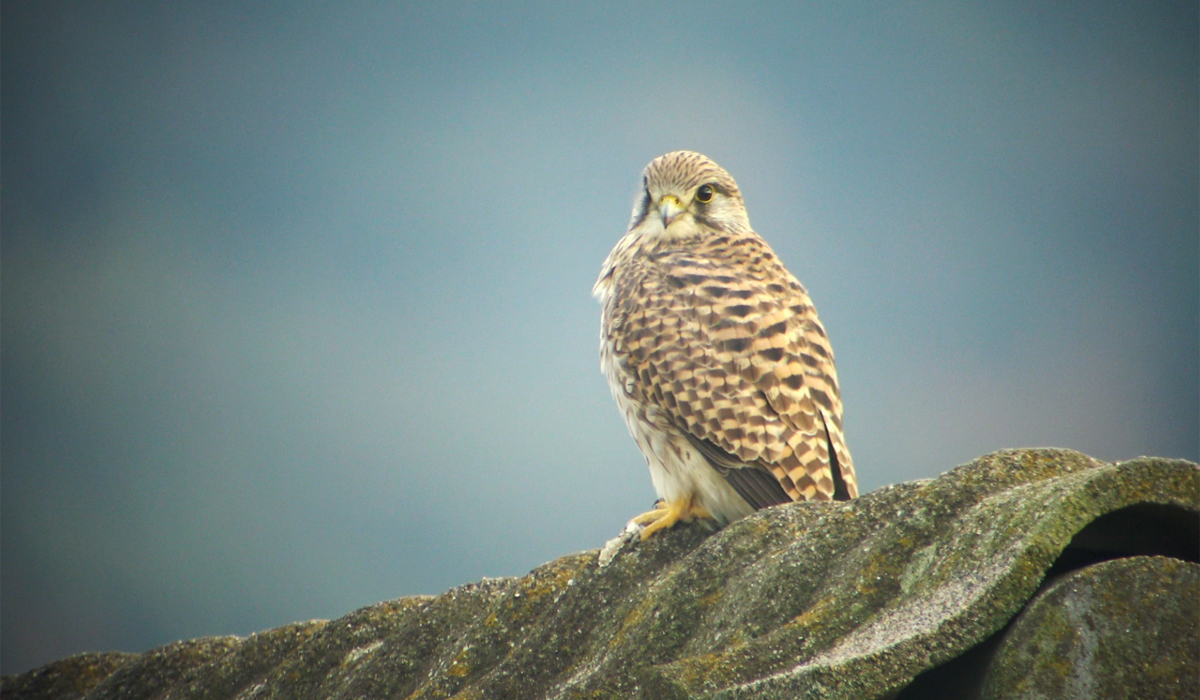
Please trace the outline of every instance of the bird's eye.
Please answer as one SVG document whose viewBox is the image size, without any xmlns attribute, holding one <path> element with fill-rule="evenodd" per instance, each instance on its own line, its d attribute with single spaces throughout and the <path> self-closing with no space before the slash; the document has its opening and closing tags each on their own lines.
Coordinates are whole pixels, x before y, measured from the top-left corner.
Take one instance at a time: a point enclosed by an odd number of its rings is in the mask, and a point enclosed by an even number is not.
<svg viewBox="0 0 1200 700">
<path fill-rule="evenodd" d="M 709 202 L 713 199 L 714 193 L 713 186 L 706 184 L 699 186 L 695 196 L 696 201 L 703 203 Z"/>
</svg>

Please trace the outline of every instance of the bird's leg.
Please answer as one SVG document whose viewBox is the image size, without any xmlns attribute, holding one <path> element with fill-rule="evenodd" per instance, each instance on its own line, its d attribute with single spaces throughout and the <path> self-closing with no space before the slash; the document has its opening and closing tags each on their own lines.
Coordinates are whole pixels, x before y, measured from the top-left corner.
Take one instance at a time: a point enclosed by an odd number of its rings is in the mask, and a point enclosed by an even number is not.
<svg viewBox="0 0 1200 700">
<path fill-rule="evenodd" d="M 633 518 L 632 522 L 645 526 L 641 532 L 641 540 L 646 539 L 659 530 L 670 528 L 678 522 L 690 522 L 694 517 L 705 518 L 712 518 L 711 514 L 704 508 L 695 503 L 693 497 L 689 496 L 676 501 L 668 501 L 661 499 L 655 503 L 654 509 Z"/>
</svg>

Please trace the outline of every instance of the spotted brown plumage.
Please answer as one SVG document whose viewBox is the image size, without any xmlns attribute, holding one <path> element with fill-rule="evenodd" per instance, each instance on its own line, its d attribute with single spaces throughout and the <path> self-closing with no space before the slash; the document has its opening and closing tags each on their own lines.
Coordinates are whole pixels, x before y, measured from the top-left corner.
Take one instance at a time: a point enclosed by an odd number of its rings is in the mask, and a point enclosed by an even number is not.
<svg viewBox="0 0 1200 700">
<path fill-rule="evenodd" d="M 832 349 L 807 292 L 750 226 L 740 191 L 732 177 L 706 156 L 681 150 L 654 159 L 644 171 L 643 188 L 627 232 L 607 257 L 593 291 L 602 304 L 601 365 L 629 430 L 646 458 L 660 502 L 655 509 L 634 519 L 646 525 L 642 537 L 696 515 L 725 523 L 763 507 L 799 500 L 849 499 L 858 496 L 855 472 L 842 432 L 842 409 Z"/>
</svg>

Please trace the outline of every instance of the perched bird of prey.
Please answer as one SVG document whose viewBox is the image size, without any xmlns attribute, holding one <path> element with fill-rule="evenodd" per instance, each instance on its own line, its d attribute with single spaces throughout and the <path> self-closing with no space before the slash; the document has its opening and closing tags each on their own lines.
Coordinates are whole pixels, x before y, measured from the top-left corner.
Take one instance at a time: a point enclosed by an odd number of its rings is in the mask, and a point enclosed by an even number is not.
<svg viewBox="0 0 1200 700">
<path fill-rule="evenodd" d="M 764 507 L 799 500 L 845 500 L 858 496 L 855 473 L 842 430 L 842 408 L 830 342 L 804 287 L 789 273 L 767 243 L 751 228 L 739 188 L 730 174 L 704 155 L 679 150 L 654 159 L 644 170 L 642 191 L 628 229 L 605 260 L 593 292 L 602 305 L 601 366 L 629 429 L 646 459 L 659 500 L 654 509 L 633 519 L 644 526 L 642 537 L 694 517 L 714 519 L 722 525 Z"/>
</svg>

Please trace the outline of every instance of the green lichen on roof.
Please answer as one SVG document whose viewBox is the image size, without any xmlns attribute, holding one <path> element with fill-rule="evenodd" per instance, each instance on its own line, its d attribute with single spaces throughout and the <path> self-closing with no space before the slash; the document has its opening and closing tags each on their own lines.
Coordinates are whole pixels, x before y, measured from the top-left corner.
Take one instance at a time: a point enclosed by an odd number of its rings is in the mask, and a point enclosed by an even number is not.
<svg viewBox="0 0 1200 700">
<path fill-rule="evenodd" d="M 1200 698 L 1200 564 L 1159 556 L 1136 556 L 1107 561 L 1064 575 L 1036 596 L 1005 633 L 985 673 L 980 695 L 985 700 L 1015 700 L 1027 698 Z"/>
<path fill-rule="evenodd" d="M 520 578 L 485 580 L 434 597 L 406 598 L 369 607 L 328 623 L 310 623 L 241 640 L 218 641 L 186 671 L 164 679 L 174 698 L 232 698 L 251 691 L 258 698 L 695 698 L 874 698 L 892 695 L 925 671 L 956 657 L 1004 627 L 1036 593 L 1047 571 L 1085 526 L 1132 506 L 1165 508 L 1183 517 L 1187 529 L 1200 522 L 1200 468 L 1188 462 L 1151 458 L 1108 464 L 1068 450 L 1002 450 L 936 478 L 886 487 L 847 503 L 799 503 L 766 509 L 714 533 L 700 526 L 680 526 L 645 541 L 629 541 L 606 567 L 598 564 L 596 550 L 560 558 Z M 133 658 L 90 691 L 88 698 L 152 697 L 109 682 L 120 674 L 149 677 L 164 657 L 156 650 Z M 25 676 L 4 680 L 5 699 L 36 696 L 9 692 Z"/>
</svg>

